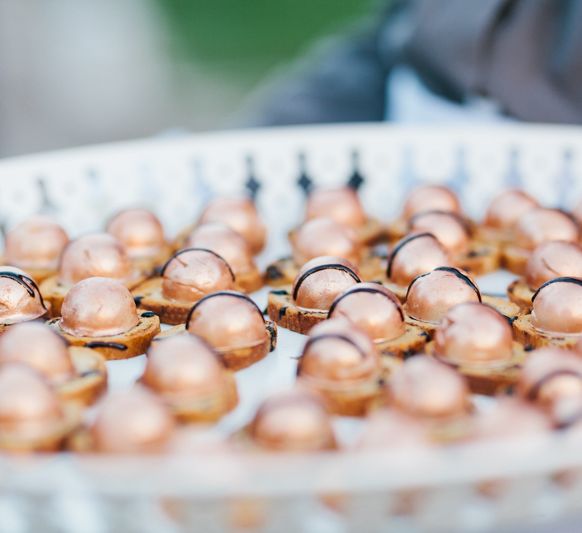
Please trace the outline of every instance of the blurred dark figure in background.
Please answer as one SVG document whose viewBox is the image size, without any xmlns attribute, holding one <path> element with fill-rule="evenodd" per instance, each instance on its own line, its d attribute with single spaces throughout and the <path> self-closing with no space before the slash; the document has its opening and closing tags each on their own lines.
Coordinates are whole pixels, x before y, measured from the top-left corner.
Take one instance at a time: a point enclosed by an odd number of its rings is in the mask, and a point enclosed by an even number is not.
<svg viewBox="0 0 582 533">
<path fill-rule="evenodd" d="M 582 123 L 582 0 L 395 0 L 371 23 L 359 33 L 324 46 L 311 55 L 307 64 L 264 89 L 251 117 L 253 125 L 276 125 L 306 123 L 392 120 L 399 121 L 421 120 L 512 119 L 541 122 Z"/>
</svg>

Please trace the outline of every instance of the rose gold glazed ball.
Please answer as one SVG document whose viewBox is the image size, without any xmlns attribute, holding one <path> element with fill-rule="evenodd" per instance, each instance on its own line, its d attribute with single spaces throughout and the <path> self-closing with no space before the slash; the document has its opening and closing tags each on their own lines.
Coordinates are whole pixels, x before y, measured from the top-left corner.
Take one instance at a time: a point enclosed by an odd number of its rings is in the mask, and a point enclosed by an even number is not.
<svg viewBox="0 0 582 533">
<path fill-rule="evenodd" d="M 0 266 L 0 324 L 8 325 L 36 319 L 45 315 L 47 311 L 37 286 L 27 274 L 15 267 Z"/>
<path fill-rule="evenodd" d="M 431 358 L 423 356 L 416 356 L 409 359 L 391 375 L 389 383 L 394 406 L 411 415 L 430 418 L 451 417 L 466 413 L 469 405 L 469 390 L 463 377 L 450 367 Z"/>
<path fill-rule="evenodd" d="M 427 322 L 438 323 L 453 306 L 469 302 L 480 302 L 480 294 L 478 289 L 467 273 L 457 269 L 450 269 L 444 270 L 436 269 L 415 279 L 409 287 L 405 305 L 406 312 L 413 318 Z"/>
<path fill-rule="evenodd" d="M 234 276 L 229 264 L 220 256 L 208 250 L 198 249 L 186 249 L 177 254 L 167 262 L 162 272 L 162 293 L 165 298 L 186 302 L 195 302 L 210 293 L 223 290 L 229 290 L 234 288 Z"/>
<path fill-rule="evenodd" d="M 383 409 L 378 409 L 373 411 L 366 417 L 364 429 L 356 445 L 356 450 L 389 450 L 409 448 L 420 448 L 431 445 L 426 426 L 417 418 L 395 410 Z"/>
<path fill-rule="evenodd" d="M 341 188 L 317 189 L 311 192 L 307 198 L 305 219 L 308 220 L 323 217 L 329 218 L 342 225 L 353 228 L 358 228 L 362 226 L 366 223 L 367 218 L 359 197 L 356 191 L 348 187 L 339 187 Z"/>
<path fill-rule="evenodd" d="M 233 291 L 227 291 L 208 296 L 198 304 L 192 312 L 186 328 L 191 333 L 200 337 L 210 344 L 216 350 L 223 350 L 263 344 L 268 341 L 268 334 L 266 330 L 264 320 L 261 312 L 251 300 L 241 293 Z"/>
<path fill-rule="evenodd" d="M 110 220 L 107 226 L 107 232 L 111 234 L 119 240 L 125 248 L 129 256 L 133 258 L 148 257 L 152 257 L 159 253 L 165 243 L 164 231 L 161 223 L 155 214 L 148 210 L 136 208 L 121 211 Z"/>
<path fill-rule="evenodd" d="M 231 198 L 221 197 L 213 200 L 209 203 L 203 212 L 199 220 L 200 224 L 208 222 L 221 222 L 226 224 L 246 239 L 250 246 L 253 253 L 255 254 L 261 251 L 265 245 L 266 237 L 266 229 L 253 202 L 247 198 Z"/>
<path fill-rule="evenodd" d="M 392 250 L 388 260 L 388 267 L 387 274 L 390 281 L 401 286 L 408 286 L 413 279 L 422 274 L 429 272 L 438 267 L 450 265 L 450 260 L 446 252 L 443 247 L 433 235 L 426 233 L 415 233 L 409 235 L 400 241 Z"/>
<path fill-rule="evenodd" d="M 189 236 L 185 247 L 203 248 L 211 250 L 223 257 L 231 267 L 236 275 L 243 272 L 247 272 L 256 268 L 251 250 L 247 242 L 242 236 L 225 224 L 219 223 L 207 223 L 196 227 Z"/>
<path fill-rule="evenodd" d="M 474 420 L 471 437 L 475 439 L 494 440 L 503 440 L 521 438 L 527 439 L 546 435 L 551 429 L 549 419 L 540 411 L 524 401 L 514 398 L 500 396 L 489 409 L 478 413 Z"/>
<path fill-rule="evenodd" d="M 158 453 L 165 450 L 175 430 L 175 425 L 173 417 L 161 399 L 141 386 L 137 385 L 128 391 L 118 392 L 110 394 L 100 403 L 98 412 L 91 429 L 94 442 L 95 451 L 105 453 L 135 454 L 148 453 Z"/>
<path fill-rule="evenodd" d="M 129 290 L 120 282 L 109 278 L 102 278 L 94 277 L 82 281 L 75 285 L 65 296 L 62 307 L 60 325 L 65 332 L 78 337 L 101 337 L 118 335 L 127 332 L 137 325 L 139 320 L 135 302 Z"/>
<path fill-rule="evenodd" d="M 568 397 L 578 397 L 582 400 L 582 360 L 579 355 L 574 352 L 553 347 L 545 347 L 532 352 L 524 362 L 517 386 L 518 393 L 525 399 L 546 407 L 551 407 L 557 402 Z"/>
<path fill-rule="evenodd" d="M 343 258 L 355 264 L 359 263 L 361 255 L 361 250 L 355 233 L 350 229 L 328 218 L 317 218 L 308 221 L 301 225 L 292 236 L 291 243 L 293 250 L 293 258 L 297 265 L 303 265 L 308 261 L 320 256 L 334 256 Z"/>
<path fill-rule="evenodd" d="M 288 392 L 280 393 L 265 400 L 258 410 L 250 427 L 250 435 L 255 445 L 270 451 L 303 452 L 330 450 L 336 447 L 335 438 L 330 418 L 322 402 L 318 397 L 300 389 L 295 389 Z"/>
<path fill-rule="evenodd" d="M 360 282 L 357 273 L 357 269 L 347 261 L 338 257 L 323 256 L 314 259 L 306 263 L 300 270 L 293 283 L 293 298 L 297 306 L 307 309 L 328 310 L 336 297 L 347 289 Z"/>
<path fill-rule="evenodd" d="M 427 211 L 445 211 L 455 213 L 461 213 L 461 208 L 459 200 L 455 193 L 446 187 L 437 185 L 425 185 L 417 188 L 410 192 L 404 205 L 403 212 L 404 219 L 408 220 L 416 214 Z"/>
<path fill-rule="evenodd" d="M 7 330 L 0 338 L 0 364 L 8 362 L 16 362 L 25 364 L 33 368 L 41 374 L 50 382 L 54 384 L 61 384 L 73 378 L 76 372 L 68 352 L 66 341 L 46 325 L 38 322 L 29 322 L 15 325 Z"/>
<path fill-rule="evenodd" d="M 367 282 L 355 285 L 345 291 L 335 299 L 330 308 L 329 318 L 344 317 L 364 331 L 376 342 L 391 340 L 401 336 L 405 331 L 404 316 L 400 302 L 394 294 L 382 285 Z"/>
<path fill-rule="evenodd" d="M 441 212 L 424 212 L 412 217 L 409 230 L 417 232 L 428 232 L 432 233 L 449 253 L 455 255 L 467 252 L 469 245 L 469 232 L 461 219 L 453 213 Z"/>
<path fill-rule="evenodd" d="M 125 281 L 130 280 L 133 274 L 131 261 L 121 243 L 114 236 L 104 233 L 86 235 L 70 242 L 65 248 L 61 257 L 59 271 L 59 281 L 66 285 L 71 286 L 80 281 L 92 277 L 107 277 Z"/>
<path fill-rule="evenodd" d="M 33 369 L 24 365 L 13 363 L 8 363 L 0 366 L 0 434 L 17 434 L 20 439 L 36 439 L 49 435 L 59 427 L 63 419 L 63 413 L 56 395 L 48 383 Z"/>
<path fill-rule="evenodd" d="M 576 243 L 561 241 L 549 241 L 538 246 L 531 255 L 528 261 L 526 268 L 525 278 L 528 285 L 532 290 L 536 290 L 544 283 L 552 279 L 565 276 L 582 278 L 582 248 Z"/>
<path fill-rule="evenodd" d="M 548 241 L 561 241 L 576 242 L 579 237 L 579 230 L 575 222 L 568 216 L 562 212 L 555 209 L 537 208 L 528 211 L 520 217 L 515 226 L 516 232 L 516 242 L 519 246 L 528 250 L 534 250 L 538 245 Z"/>
<path fill-rule="evenodd" d="M 535 208 L 540 207 L 538 202 L 534 198 L 524 191 L 515 189 L 511 189 L 502 192 L 493 199 L 490 204 L 486 213 L 484 222 L 486 226 L 502 229 L 508 229 L 512 228 L 522 215 Z"/>
<path fill-rule="evenodd" d="M 18 225 L 6 234 L 5 245 L 5 260 L 10 264 L 25 269 L 42 269 L 57 270 L 60 256 L 69 239 L 64 229 L 58 224 L 49 218 L 44 216 L 37 215 L 29 218 Z"/>
<path fill-rule="evenodd" d="M 573 278 L 568 278 L 574 281 L 560 281 L 550 282 L 546 285 L 541 287 L 533 299 L 531 318 L 534 327 L 543 332 L 561 334 L 582 334 L 582 285 Z"/>
<path fill-rule="evenodd" d="M 224 367 L 213 350 L 199 338 L 192 335 L 177 335 L 154 343 L 148 351 L 147 363 L 141 380 L 142 384 L 163 395 L 177 395 L 202 394 L 220 390 L 225 384 Z"/>
<path fill-rule="evenodd" d="M 298 375 L 302 377 L 337 381 L 350 382 L 369 379 L 377 376 L 380 370 L 380 357 L 374 346 L 361 330 L 357 329 L 352 323 L 341 320 L 329 320 L 334 323 L 321 327 L 312 328 L 309 338 L 305 345 L 298 367 Z"/>
<path fill-rule="evenodd" d="M 473 303 L 466 303 L 455 306 L 447 312 L 434 336 L 435 353 L 441 358 L 451 363 L 463 366 L 482 366 L 489 367 L 504 366 L 511 363 L 513 348 L 513 342 L 512 329 L 506 318 L 497 311 L 485 304 Z"/>
</svg>

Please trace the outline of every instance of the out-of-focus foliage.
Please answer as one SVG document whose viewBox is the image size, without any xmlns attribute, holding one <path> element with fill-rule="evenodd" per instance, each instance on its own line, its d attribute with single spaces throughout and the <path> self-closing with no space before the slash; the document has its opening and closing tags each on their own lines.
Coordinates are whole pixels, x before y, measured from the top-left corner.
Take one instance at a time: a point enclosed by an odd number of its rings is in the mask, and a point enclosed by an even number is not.
<svg viewBox="0 0 582 533">
<path fill-rule="evenodd" d="M 253 83 L 270 69 L 286 62 L 299 54 L 318 37 L 340 30 L 370 11 L 371 6 L 378 4 L 376 0 L 155 0 L 158 10 L 166 19 L 172 52 L 182 61 L 192 61 L 205 64 L 208 68 L 218 69 L 245 85 Z"/>
</svg>

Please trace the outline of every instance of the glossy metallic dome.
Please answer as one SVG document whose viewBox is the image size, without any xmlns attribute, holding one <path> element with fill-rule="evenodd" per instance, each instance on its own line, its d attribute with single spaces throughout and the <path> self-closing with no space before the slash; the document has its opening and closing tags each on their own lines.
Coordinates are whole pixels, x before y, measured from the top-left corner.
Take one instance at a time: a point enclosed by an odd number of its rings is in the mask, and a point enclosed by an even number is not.
<svg viewBox="0 0 582 533">
<path fill-rule="evenodd" d="M 507 319 L 497 311 L 488 305 L 476 303 L 466 303 L 455 306 L 447 312 L 434 336 L 435 353 L 444 360 L 453 364 L 468 367 L 501 367 L 511 364 L 513 352 L 513 342 L 512 329 Z"/>
<path fill-rule="evenodd" d="M 501 229 L 511 229 L 524 214 L 533 209 L 539 207 L 539 203 L 534 198 L 524 191 L 516 189 L 511 189 L 502 192 L 493 199 L 490 204 L 486 213 L 484 222 L 486 226 Z"/>
<path fill-rule="evenodd" d="M 19 440 L 34 440 L 52 436 L 61 426 L 64 416 L 56 394 L 50 385 L 33 369 L 25 365 L 13 363 L 0 365 L 0 434 L 17 436 Z"/>
<path fill-rule="evenodd" d="M 15 267 L 0 266 L 0 323 L 5 325 L 18 323 L 36 319 L 43 316 L 48 312 L 38 288 L 36 284 L 27 274 Z"/>
<path fill-rule="evenodd" d="M 405 331 L 404 315 L 401 304 L 395 295 L 382 285 L 367 282 L 355 285 L 349 288 L 337 297 L 332 304 L 329 311 L 329 318 L 345 317 L 365 332 L 376 342 L 394 339 L 401 336 Z"/>
<path fill-rule="evenodd" d="M 242 236 L 225 224 L 219 223 L 207 223 L 196 227 L 189 236 L 186 243 L 186 247 L 201 248 L 212 250 L 225 259 L 237 276 L 240 273 L 248 272 L 256 268 L 251 249 L 247 242 Z"/>
<path fill-rule="evenodd" d="M 165 298 L 186 302 L 196 302 L 204 296 L 213 292 L 234 289 L 234 274 L 226 260 L 214 252 L 205 249 L 191 248 L 182 250 L 176 254 L 167 262 L 162 271 L 162 293 Z"/>
<path fill-rule="evenodd" d="M 579 231 L 576 223 L 567 214 L 555 209 L 537 208 L 528 211 L 519 218 L 515 227 L 516 231 L 516 242 L 519 246 L 528 250 L 533 250 L 539 245 L 544 242 L 551 241 L 561 241 L 576 242 L 579 237 Z"/>
<path fill-rule="evenodd" d="M 268 341 L 268 335 L 262 313 L 253 301 L 244 294 L 233 291 L 221 291 L 207 296 L 194 305 L 187 320 L 186 327 L 189 332 L 200 337 L 210 344 L 216 350 L 226 350 L 243 347 L 248 347 L 260 345 Z"/>
<path fill-rule="evenodd" d="M 456 213 L 460 213 L 461 209 L 459 200 L 453 191 L 443 186 L 437 185 L 423 185 L 410 192 L 404 204 L 403 215 L 404 219 L 408 220 L 418 213 L 429 211 L 443 211 Z"/>
<path fill-rule="evenodd" d="M 466 272 L 450 267 L 440 267 L 428 273 L 415 278 L 409 287 L 406 298 L 405 309 L 410 316 L 418 320 L 433 323 L 437 323 L 444 317 L 448 310 L 456 305 L 469 302 L 481 302 L 480 291 L 475 283 Z"/>
<path fill-rule="evenodd" d="M 540 331 L 559 336 L 565 334 L 582 334 L 582 281 L 575 278 L 558 278 L 548 282 L 540 287 L 532 299 L 532 307 L 531 318 L 534 327 Z"/>
<path fill-rule="evenodd" d="M 565 276 L 582 278 L 582 248 L 577 244 L 572 242 L 558 241 L 551 241 L 538 245 L 529 258 L 526 268 L 525 278 L 528 285 L 532 290 L 536 290 L 543 284 L 552 279 Z"/>
<path fill-rule="evenodd" d="M 235 198 L 220 197 L 213 200 L 209 203 L 203 212 L 199 220 L 200 224 L 208 222 L 221 222 L 226 224 L 245 238 L 249 244 L 254 254 L 258 253 L 263 249 L 266 239 L 266 229 L 253 202 L 248 198 L 241 197 Z"/>
<path fill-rule="evenodd" d="M 389 382 L 392 399 L 395 406 L 405 412 L 415 416 L 431 418 L 451 417 L 466 413 L 469 405 L 469 391 L 465 381 L 454 369 L 434 359 L 424 356 L 416 356 L 409 359 L 391 375 Z"/>
<path fill-rule="evenodd" d="M 214 391 L 218 391 L 225 386 L 225 376 L 224 367 L 217 355 L 207 343 L 193 335 L 176 335 L 153 343 L 149 350 L 145 369 L 141 379 L 142 384 L 165 396 L 189 396 L 212 393 Z"/>
<path fill-rule="evenodd" d="M 62 305 L 60 325 L 63 330 L 71 335 L 79 337 L 101 337 L 119 335 L 129 331 L 138 324 L 139 320 L 135 302 L 129 290 L 120 282 L 109 278 L 102 278 L 94 277 L 82 281 L 72 287 L 65 297 Z"/>
<path fill-rule="evenodd" d="M 97 233 L 83 236 L 69 243 L 64 250 L 60 260 L 59 273 L 59 281 L 63 284 L 70 286 L 90 277 L 107 277 L 117 279 L 125 282 L 137 276 L 133 271 L 132 264 L 122 244 L 114 237 L 106 233 Z"/>
<path fill-rule="evenodd" d="M 68 241 L 67 233 L 61 226 L 48 217 L 37 215 L 29 218 L 8 232 L 5 239 L 5 261 L 10 264 L 25 269 L 38 269 L 57 270 L 60 256 Z"/>
<path fill-rule="evenodd" d="M 249 429 L 251 438 L 256 445 L 269 451 L 302 452 L 330 450 L 336 447 L 335 438 L 330 418 L 321 400 L 316 396 L 301 389 L 295 389 L 289 392 L 279 393 L 265 400 L 258 410 Z"/>
<path fill-rule="evenodd" d="M 333 256 L 340 257 L 355 264 L 359 263 L 361 255 L 361 249 L 354 231 L 328 218 L 315 218 L 304 223 L 293 233 L 290 239 L 293 251 L 293 258 L 297 265 L 303 265 L 310 260 L 320 256 Z"/>
<path fill-rule="evenodd" d="M 299 360 L 297 372 L 298 376 L 318 380 L 348 383 L 377 378 L 380 371 L 380 357 L 374 345 L 366 334 L 350 322 L 340 318 L 328 320 L 313 327 Z"/>
<path fill-rule="evenodd" d="M 323 188 L 312 191 L 307 198 L 305 218 L 308 220 L 316 218 L 324 217 L 332 219 L 336 222 L 348 227 L 359 228 L 365 224 L 367 218 L 359 197 L 356 191 L 349 187 L 340 187 L 338 188 Z"/>
<path fill-rule="evenodd" d="M 129 256 L 138 258 L 156 256 L 161 250 L 165 244 L 165 238 L 162 224 L 155 214 L 148 210 L 144 209 L 135 208 L 121 211 L 112 218 L 107 225 L 107 232 L 111 234 L 118 239 L 125 248 Z"/>
<path fill-rule="evenodd" d="M 463 221 L 457 214 L 448 212 L 436 211 L 429 211 L 416 214 L 410 221 L 410 230 L 414 232 L 429 232 L 433 234 L 443 246 L 447 252 L 454 255 L 462 254 L 468 251 L 470 237 L 468 229 Z"/>
<path fill-rule="evenodd" d="M 25 364 L 35 369 L 53 384 L 61 384 L 73 378 L 76 372 L 69 355 L 66 341 L 46 325 L 39 322 L 29 322 L 15 325 L 7 330 L 0 338 L 0 364 L 8 362 L 16 362 Z"/>
<path fill-rule="evenodd" d="M 305 309 L 322 310 L 327 311 L 336 297 L 347 289 L 360 282 L 356 268 L 346 260 L 336 257 L 323 256 L 308 261 L 300 270 L 294 281 L 292 291 L 293 299 L 297 306 Z"/>
<path fill-rule="evenodd" d="M 158 453 L 164 451 L 174 433 L 175 425 L 173 417 L 166 406 L 160 398 L 142 386 L 137 385 L 128 391 L 109 394 L 100 404 L 96 417 L 91 429 L 96 452 L 126 454 Z"/>
<path fill-rule="evenodd" d="M 427 233 L 412 233 L 407 236 L 398 242 L 391 251 L 388 259 L 387 276 L 390 281 L 398 285 L 406 287 L 418 276 L 429 272 L 438 267 L 450 265 L 450 260 L 445 250 L 433 234 Z"/>
</svg>

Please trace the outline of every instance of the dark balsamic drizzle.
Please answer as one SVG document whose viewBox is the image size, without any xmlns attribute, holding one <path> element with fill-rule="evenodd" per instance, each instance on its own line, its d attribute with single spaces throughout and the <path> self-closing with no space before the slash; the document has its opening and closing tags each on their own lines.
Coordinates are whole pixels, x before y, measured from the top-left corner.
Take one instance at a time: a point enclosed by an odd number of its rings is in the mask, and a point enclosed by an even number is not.
<svg viewBox="0 0 582 533">
<path fill-rule="evenodd" d="M 157 316 L 155 315 L 157 314 L 152 311 L 146 311 L 142 313 L 141 314 L 140 316 L 144 318 L 147 318 Z"/>
<path fill-rule="evenodd" d="M 336 307 L 341 301 L 347 297 L 352 294 L 359 293 L 363 293 L 378 294 L 384 296 L 388 300 L 394 304 L 403 321 L 405 319 L 403 311 L 399 303 L 393 298 L 384 292 L 380 290 L 370 287 L 361 287 L 357 285 L 350 289 L 349 289 L 337 297 L 332 303 L 328 312 L 327 318 L 331 318 L 332 314 Z"/>
<path fill-rule="evenodd" d="M 138 296 L 134 296 L 134 301 L 137 307 L 138 306 L 139 306 L 144 297 L 143 295 L 136 295 Z"/>
<path fill-rule="evenodd" d="M 261 310 L 255 302 L 248 296 L 242 293 L 234 291 L 218 291 L 213 293 L 212 293 L 205 296 L 195 303 L 191 308 L 188 314 L 185 322 L 185 326 L 186 330 L 189 328 L 189 324 L 192 316 L 196 309 L 204 302 L 212 298 L 223 296 L 229 296 L 241 299 L 246 301 L 252 305 L 257 311 L 261 317 L 264 323 L 265 319 Z"/>
<path fill-rule="evenodd" d="M 35 294 L 38 294 L 42 307 L 46 310 L 47 309 L 42 295 L 35 281 L 31 278 L 25 275 L 14 272 L 8 271 L 0 271 L 0 277 L 11 279 L 15 281 L 19 284 L 25 288 L 31 298 L 35 298 Z"/>
<path fill-rule="evenodd" d="M 368 355 L 353 339 L 346 335 L 339 333 L 323 333 L 321 334 L 315 335 L 309 338 L 305 344 L 303 350 L 303 354 L 314 344 L 322 340 L 330 339 L 334 339 L 343 341 L 349 344 L 354 347 L 364 360 Z M 298 358 L 297 375 L 300 375 L 301 369 L 301 364 L 303 359 L 303 355 Z"/>
<path fill-rule="evenodd" d="M 570 277 L 558 277 L 548 281 L 543 284 L 536 290 L 531 299 L 532 303 L 536 298 L 541 290 L 546 287 L 554 283 L 562 282 L 567 283 L 572 283 L 577 285 L 582 286 L 582 279 L 578 278 Z"/>
<path fill-rule="evenodd" d="M 300 287 L 305 280 L 311 275 L 315 273 L 323 270 L 330 269 L 339 270 L 344 272 L 351 276 L 358 284 L 362 281 L 357 274 L 350 268 L 344 265 L 337 263 L 331 263 L 316 266 L 309 269 L 302 274 L 298 279 L 295 284 L 293 291 L 293 300 L 295 300 L 297 296 Z"/>
<path fill-rule="evenodd" d="M 416 239 L 425 237 L 429 237 L 433 239 L 438 242 L 437 238 L 431 233 L 427 232 L 423 232 L 407 236 L 398 242 L 390 254 L 388 259 L 387 270 L 387 276 L 389 279 L 391 278 L 393 263 L 396 256 L 401 250 L 404 246 Z"/>
<path fill-rule="evenodd" d="M 128 348 L 125 344 L 112 342 L 98 341 L 94 341 L 85 343 L 85 347 L 90 348 L 110 348 L 118 350 L 123 351 L 127 350 Z"/>
<path fill-rule="evenodd" d="M 235 281 L 235 275 L 231 267 L 227 261 L 223 257 L 217 253 L 209 249 L 196 247 L 186 248 L 182 249 L 175 253 L 173 255 L 164 265 L 161 270 L 160 275 L 163 276 L 169 264 L 175 259 L 182 254 L 192 251 L 199 251 L 208 253 L 218 258 L 225 264 L 228 269 L 230 274 L 233 281 Z"/>
</svg>

